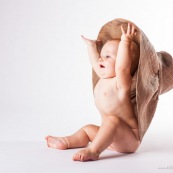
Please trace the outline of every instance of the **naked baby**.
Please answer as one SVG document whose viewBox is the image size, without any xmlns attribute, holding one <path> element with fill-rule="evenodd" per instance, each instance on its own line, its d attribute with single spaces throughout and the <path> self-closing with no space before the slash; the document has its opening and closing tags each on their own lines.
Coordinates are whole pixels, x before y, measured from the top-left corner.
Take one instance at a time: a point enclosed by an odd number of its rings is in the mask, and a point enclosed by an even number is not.
<svg viewBox="0 0 173 173">
<path fill-rule="evenodd" d="M 134 24 L 129 22 L 126 31 L 121 25 L 122 36 L 121 34 L 121 39 L 117 39 L 106 42 L 102 48 L 100 53 L 98 53 L 97 48 L 98 40 L 92 40 L 82 37 L 87 46 L 88 51 L 91 64 L 93 69 L 98 76 L 99 80 L 96 85 L 94 92 L 95 103 L 101 115 L 102 123 L 100 127 L 95 125 L 87 125 L 78 130 L 77 132 L 70 136 L 62 137 L 57 137 L 47 136 L 46 138 L 48 146 L 53 148 L 65 150 L 64 149 L 87 147 L 78 152 L 73 156 L 73 160 L 77 161 L 81 161 L 98 160 L 101 153 L 106 149 L 110 149 L 118 152 L 125 153 L 132 153 L 136 151 L 140 144 L 139 134 L 138 127 L 138 122 L 135 115 L 131 101 L 130 93 L 131 89 L 132 79 L 133 72 L 137 69 L 137 65 L 138 59 L 133 58 L 132 54 L 134 54 L 133 49 L 131 49 L 133 41 L 137 32 L 138 32 L 137 28 Z"/>
</svg>

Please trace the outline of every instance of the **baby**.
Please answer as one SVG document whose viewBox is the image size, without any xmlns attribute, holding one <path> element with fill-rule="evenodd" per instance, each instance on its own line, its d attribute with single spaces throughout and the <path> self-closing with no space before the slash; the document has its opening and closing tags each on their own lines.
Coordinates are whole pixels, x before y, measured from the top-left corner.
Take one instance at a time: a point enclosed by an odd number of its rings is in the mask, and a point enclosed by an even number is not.
<svg viewBox="0 0 173 173">
<path fill-rule="evenodd" d="M 95 160 L 99 159 L 99 155 L 106 149 L 110 149 L 118 152 L 125 153 L 131 153 L 135 152 L 140 144 L 139 136 L 138 131 L 138 123 L 132 106 L 130 93 L 131 93 L 132 76 L 134 72 L 137 68 L 137 64 L 138 60 L 134 54 L 134 50 L 132 44 L 135 36 L 137 32 L 137 29 L 135 25 L 129 22 L 126 30 L 121 26 L 122 35 L 120 40 L 118 39 L 108 41 L 103 47 L 100 54 L 98 53 L 97 48 L 98 41 L 90 40 L 82 36 L 87 46 L 90 60 L 92 67 L 100 79 L 96 85 L 94 92 L 95 103 L 101 115 L 102 119 L 102 123 L 100 127 L 95 125 L 87 125 L 83 127 L 71 136 L 63 137 L 57 137 L 47 136 L 46 138 L 48 146 L 54 148 L 62 150 L 72 148 L 86 147 L 78 152 L 73 156 L 73 160 L 78 161 L 84 161 Z M 89 146 L 87 146 L 89 142 L 91 142 Z"/>
</svg>

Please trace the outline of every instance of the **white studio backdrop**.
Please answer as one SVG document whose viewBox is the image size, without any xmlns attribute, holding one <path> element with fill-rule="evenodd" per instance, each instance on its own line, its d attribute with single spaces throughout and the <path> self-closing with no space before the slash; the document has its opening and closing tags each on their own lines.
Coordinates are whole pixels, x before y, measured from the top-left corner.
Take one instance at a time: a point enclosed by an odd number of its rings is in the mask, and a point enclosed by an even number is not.
<svg viewBox="0 0 173 173">
<path fill-rule="evenodd" d="M 140 1 L 136 0 L 93 0 L 75 0 L 71 1 L 67 0 L 0 0 L 0 141 L 43 141 L 45 136 L 49 134 L 61 136 L 71 134 L 82 126 L 89 123 L 100 124 L 100 118 L 99 114 L 95 107 L 93 97 L 91 75 L 91 66 L 89 62 L 86 47 L 81 38 L 82 34 L 91 39 L 95 39 L 101 27 L 107 22 L 116 18 L 124 18 L 132 21 L 143 30 L 157 51 L 164 50 L 173 55 L 173 23 L 172 19 L 173 13 L 173 5 L 172 0 L 144 0 Z M 150 133 L 156 133 L 164 136 L 163 131 L 173 133 L 173 91 L 170 92 L 160 97 L 158 108 L 150 128 Z"/>
</svg>

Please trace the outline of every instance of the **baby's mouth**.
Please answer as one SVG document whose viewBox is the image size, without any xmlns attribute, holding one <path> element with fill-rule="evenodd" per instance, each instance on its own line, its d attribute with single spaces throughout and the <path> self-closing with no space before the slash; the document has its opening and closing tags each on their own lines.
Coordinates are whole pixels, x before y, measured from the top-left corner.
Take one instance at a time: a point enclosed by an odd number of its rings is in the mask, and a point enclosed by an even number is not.
<svg viewBox="0 0 173 173">
<path fill-rule="evenodd" d="M 100 68 L 104 68 L 106 67 L 100 64 Z"/>
</svg>

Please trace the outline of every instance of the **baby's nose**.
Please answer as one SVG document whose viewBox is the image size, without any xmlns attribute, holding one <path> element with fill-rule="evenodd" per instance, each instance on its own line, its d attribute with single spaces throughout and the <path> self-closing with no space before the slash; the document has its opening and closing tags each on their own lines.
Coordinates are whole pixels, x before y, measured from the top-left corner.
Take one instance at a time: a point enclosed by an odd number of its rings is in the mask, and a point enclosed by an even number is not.
<svg viewBox="0 0 173 173">
<path fill-rule="evenodd" d="M 99 59 L 99 62 L 103 62 L 103 58 L 101 56 Z"/>
</svg>

